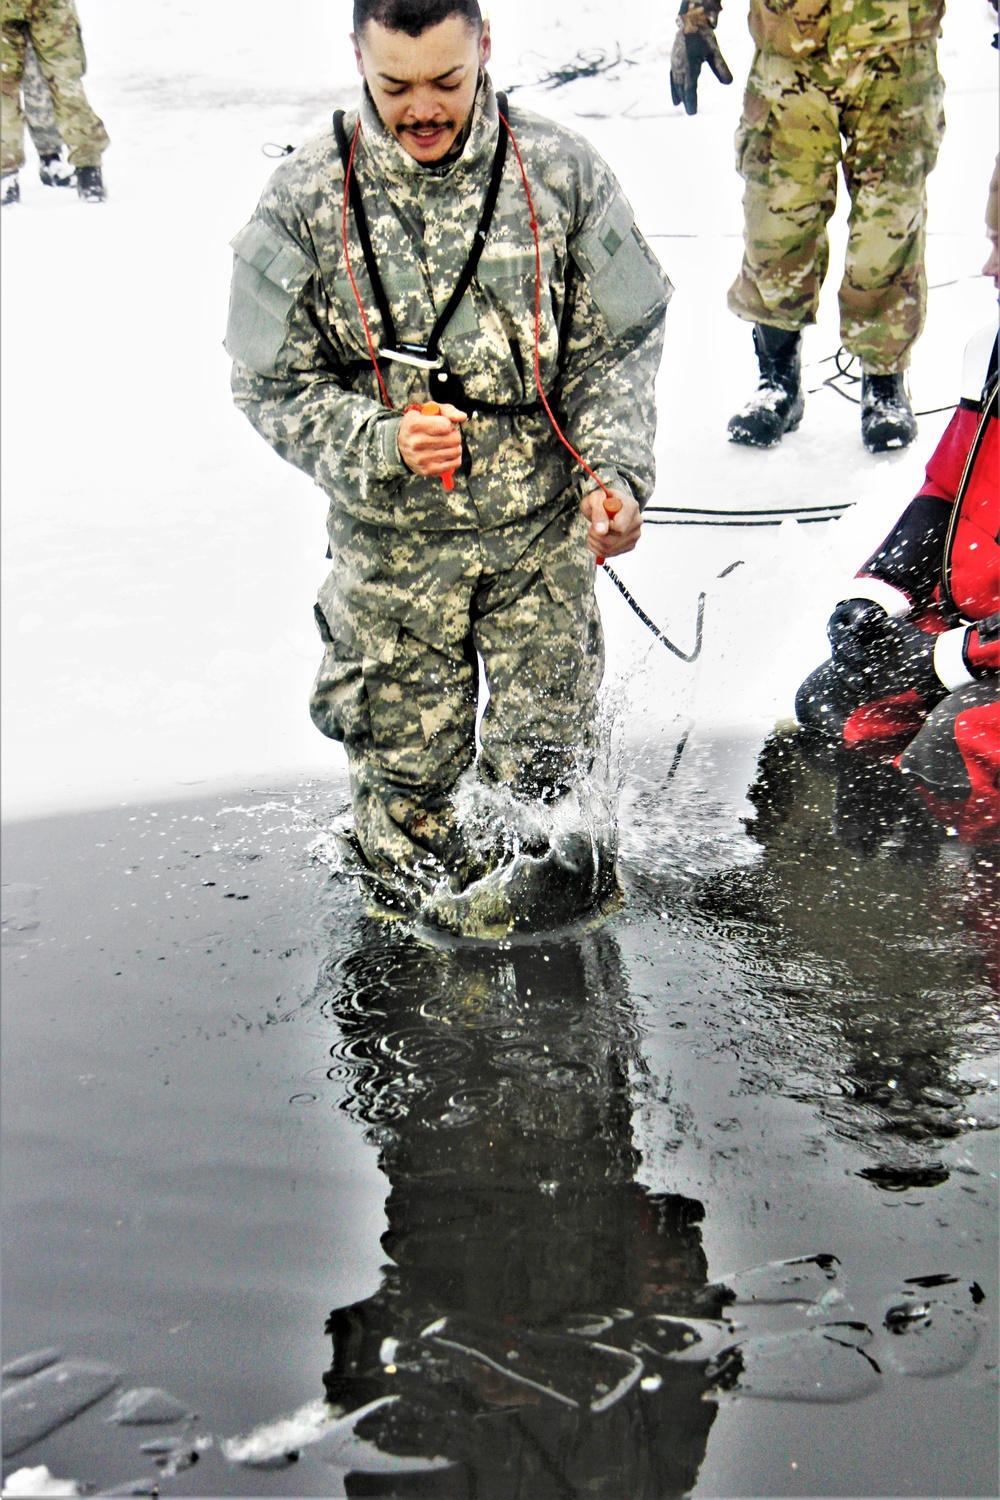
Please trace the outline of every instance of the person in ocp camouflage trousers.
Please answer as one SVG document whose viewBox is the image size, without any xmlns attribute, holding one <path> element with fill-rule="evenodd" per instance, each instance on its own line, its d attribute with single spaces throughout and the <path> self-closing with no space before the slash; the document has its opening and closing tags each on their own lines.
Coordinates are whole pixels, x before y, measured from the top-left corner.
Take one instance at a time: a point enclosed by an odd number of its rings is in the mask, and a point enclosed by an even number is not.
<svg viewBox="0 0 1000 1500">
<path fill-rule="evenodd" d="M 2 111 L 0 115 L 0 174 L 3 180 L 2 197 L 4 204 L 19 200 L 17 172 L 24 163 L 24 116 L 21 97 L 28 45 L 34 49 L 40 71 L 50 93 L 55 122 L 76 173 L 78 193 L 85 201 L 101 202 L 105 195 L 101 167 L 102 155 L 110 143 L 105 127 L 88 102 L 81 83 L 86 64 L 79 20 L 73 0 L 2 0 L 2 39 L 0 43 L 0 83 L 2 87 Z"/>
<path fill-rule="evenodd" d="M 757 44 L 736 139 L 738 169 L 744 179 L 745 247 L 742 269 L 728 296 L 731 310 L 753 324 L 761 385 L 749 405 L 729 422 L 729 434 L 735 442 L 766 448 L 799 426 L 803 413 L 800 367 L 801 330 L 814 321 L 829 254 L 826 226 L 836 204 L 838 163 L 842 168 L 850 197 L 849 239 L 840 293 L 841 339 L 862 365 L 862 438 L 871 452 L 908 446 L 918 431 L 903 381 L 911 350 L 923 327 L 926 306 L 925 243 L 927 177 L 934 166 L 944 129 L 943 88 L 935 57 L 945 0 L 750 0 L 750 30 Z M 684 24 L 698 42 L 688 11 Z"/>
</svg>

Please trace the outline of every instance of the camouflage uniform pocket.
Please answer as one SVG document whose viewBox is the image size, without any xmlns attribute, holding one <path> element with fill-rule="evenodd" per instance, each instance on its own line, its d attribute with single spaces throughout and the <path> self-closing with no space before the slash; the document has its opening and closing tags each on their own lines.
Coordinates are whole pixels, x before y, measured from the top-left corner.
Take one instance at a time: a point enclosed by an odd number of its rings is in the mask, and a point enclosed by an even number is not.
<svg viewBox="0 0 1000 1500">
<path fill-rule="evenodd" d="M 778 55 L 792 58 L 810 56 L 826 46 L 830 28 L 830 0 L 750 0 L 750 31 L 758 48 Z"/>
<path fill-rule="evenodd" d="M 881 46 L 897 46 L 907 43 L 911 37 L 910 12 L 910 0 L 864 0 L 851 13 L 851 21 L 846 34 L 846 45 L 849 52 L 853 55 Z"/>
<path fill-rule="evenodd" d="M 313 684 L 309 705 L 312 722 L 325 736 L 353 747 L 363 747 L 371 741 L 370 717 L 361 664 L 341 660 L 334 646 L 328 646 Z"/>
<path fill-rule="evenodd" d="M 537 565 L 548 593 L 554 603 L 567 611 L 577 627 L 588 618 L 594 597 L 593 564 L 587 545 L 588 524 L 582 513 L 576 507 L 562 513 L 538 540 L 529 556 Z"/>
<path fill-rule="evenodd" d="M 485 249 L 472 287 L 480 294 L 474 299 L 468 292 L 446 331 L 449 341 L 462 340 L 455 349 L 456 365 L 478 373 L 499 361 L 498 367 L 491 372 L 495 389 L 488 394 L 482 390 L 483 399 L 522 401 L 520 374 L 508 353 L 512 336 L 518 342 L 523 366 L 530 367 L 534 322 L 536 275 L 536 260 L 533 248 L 500 244 Z M 558 336 L 551 310 L 553 289 L 561 295 L 556 258 L 550 245 L 541 247 L 541 336 L 543 345 Z"/>
<path fill-rule="evenodd" d="M 587 280 L 590 295 L 614 339 L 646 322 L 666 307 L 672 289 L 635 225 L 632 209 L 624 195 L 619 193 L 612 201 L 597 225 L 578 236 L 570 245 L 570 253 Z"/>
<path fill-rule="evenodd" d="M 324 642 L 340 647 L 342 655 L 356 658 L 359 662 L 368 658 L 386 663 L 391 662 L 400 630 L 400 624 L 391 605 L 395 603 L 388 585 L 368 585 L 367 589 L 346 592 L 339 587 L 337 571 L 327 577 L 319 592 L 315 615 L 320 634 Z"/>
<path fill-rule="evenodd" d="M 263 375 L 275 375 L 277 359 L 285 339 L 289 317 L 300 292 L 317 269 L 313 261 L 297 246 L 260 220 L 254 219 L 230 241 L 236 255 L 225 347 L 234 360 Z"/>
<path fill-rule="evenodd" d="M 906 185 L 922 192 L 924 181 L 935 165 L 944 130 L 944 83 L 937 70 L 934 43 L 921 42 L 876 56 L 866 70 L 865 87 L 859 92 L 853 112 L 854 170 L 860 179 Z"/>
<path fill-rule="evenodd" d="M 524 287 L 530 295 L 529 302 L 533 310 L 536 261 L 534 246 L 524 247 L 514 245 L 498 244 L 484 249 L 476 275 L 476 280 L 485 286 L 496 287 L 502 301 L 508 298 L 511 284 Z M 555 256 L 550 246 L 540 245 L 540 252 L 543 283 L 551 279 L 555 266 Z"/>
<path fill-rule="evenodd" d="M 744 95 L 742 114 L 735 137 L 736 170 L 744 179 L 753 174 L 759 174 L 769 164 L 769 153 L 763 149 L 764 132 L 771 113 L 771 102 L 749 86 Z"/>
<path fill-rule="evenodd" d="M 945 130 L 944 95 L 944 81 L 933 63 L 933 44 L 931 44 L 932 60 L 923 96 L 922 129 L 924 152 L 924 171 L 928 174 L 934 169 Z"/>
<path fill-rule="evenodd" d="M 373 738 L 369 697 L 365 675 L 392 661 L 401 628 L 396 622 L 375 616 L 363 617 L 339 591 L 332 573 L 322 587 L 314 611 L 317 627 L 326 649 L 311 691 L 310 710 L 312 720 L 325 736 L 355 747 L 368 746 Z"/>
</svg>

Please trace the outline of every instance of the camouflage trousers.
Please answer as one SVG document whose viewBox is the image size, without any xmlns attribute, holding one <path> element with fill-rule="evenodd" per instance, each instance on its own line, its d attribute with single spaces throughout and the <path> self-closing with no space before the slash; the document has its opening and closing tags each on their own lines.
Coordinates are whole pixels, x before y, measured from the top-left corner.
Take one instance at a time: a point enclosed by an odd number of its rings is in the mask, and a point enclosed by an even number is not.
<svg viewBox="0 0 1000 1500">
<path fill-rule="evenodd" d="M 87 65 L 76 10 L 72 0 L 32 0 L 15 8 L 24 18 L 11 20 L 5 4 L 0 45 L 0 172 L 6 176 L 24 164 L 24 121 L 21 92 L 28 43 L 34 48 L 40 71 L 50 93 L 56 127 L 67 147 L 71 164 L 78 167 L 99 165 L 109 140 L 103 124 L 87 101 L 81 81 Z"/>
<path fill-rule="evenodd" d="M 907 368 L 910 349 L 922 330 L 926 311 L 925 238 L 927 177 L 935 163 L 944 128 L 943 91 L 933 42 L 920 42 L 856 61 L 845 71 L 834 68 L 825 56 L 797 60 L 758 51 L 749 76 L 736 142 L 738 170 L 744 178 L 745 250 L 741 272 L 729 293 L 729 308 L 743 318 L 793 332 L 814 321 L 830 254 L 826 226 L 836 204 L 838 162 L 842 167 L 850 199 L 849 238 L 840 292 L 841 340 L 870 374 L 890 374 Z"/>
<path fill-rule="evenodd" d="M 27 127 L 36 151 L 40 158 L 59 156 L 63 144 L 57 128 L 49 89 L 42 76 L 34 50 L 29 41 L 27 46 L 24 71 L 22 81 L 23 106 Z"/>
<path fill-rule="evenodd" d="M 373 868 L 388 872 L 470 875 L 451 797 L 459 778 L 475 761 L 480 658 L 490 695 L 480 728 L 479 776 L 529 800 L 556 796 L 577 780 L 593 753 L 604 650 L 584 521 L 574 506 L 490 531 L 422 532 L 376 527 L 340 513 L 330 519 L 335 567 L 320 593 L 316 619 L 327 648 L 310 698 L 312 718 L 323 733 L 344 743 L 348 755 L 356 837 Z"/>
</svg>

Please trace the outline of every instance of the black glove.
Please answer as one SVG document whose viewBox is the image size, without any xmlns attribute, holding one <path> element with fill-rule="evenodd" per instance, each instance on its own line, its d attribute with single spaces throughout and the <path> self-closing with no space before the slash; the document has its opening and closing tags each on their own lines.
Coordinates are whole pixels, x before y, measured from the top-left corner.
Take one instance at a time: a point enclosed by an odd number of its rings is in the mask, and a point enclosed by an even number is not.
<svg viewBox="0 0 1000 1500">
<path fill-rule="evenodd" d="M 686 113 L 693 116 L 697 111 L 697 82 L 703 64 L 707 62 L 720 82 L 727 85 L 732 83 L 733 76 L 721 53 L 714 33 L 722 6 L 721 0 L 682 0 L 677 22 L 678 32 L 672 47 L 670 77 L 673 105 L 683 103 Z"/>
<path fill-rule="evenodd" d="M 852 679 L 869 700 L 913 690 L 926 704 L 938 701 L 947 691 L 935 672 L 934 655 L 936 637 L 905 621 L 891 619 L 882 606 L 868 599 L 852 599 L 839 603 L 830 618 L 827 629 L 833 661 L 839 672 Z"/>
</svg>

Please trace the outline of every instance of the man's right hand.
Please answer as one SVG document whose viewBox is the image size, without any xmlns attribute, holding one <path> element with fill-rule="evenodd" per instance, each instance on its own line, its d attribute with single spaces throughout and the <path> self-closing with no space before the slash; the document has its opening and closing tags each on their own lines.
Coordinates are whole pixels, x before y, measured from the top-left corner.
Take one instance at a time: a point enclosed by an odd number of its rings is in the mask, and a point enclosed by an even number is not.
<svg viewBox="0 0 1000 1500">
<path fill-rule="evenodd" d="M 720 82 L 727 85 L 733 83 L 733 76 L 719 48 L 715 32 L 722 6 L 721 0 L 682 0 L 677 22 L 678 30 L 672 49 L 670 76 L 672 98 L 675 105 L 682 103 L 688 115 L 697 113 L 697 81 L 703 65 L 706 61 Z"/>
<path fill-rule="evenodd" d="M 460 467 L 462 460 L 462 444 L 459 425 L 467 420 L 467 414 L 446 403 L 437 415 L 423 415 L 418 408 L 409 408 L 404 413 L 397 437 L 397 443 L 401 459 L 413 473 L 427 477 L 439 477 Z"/>
</svg>

